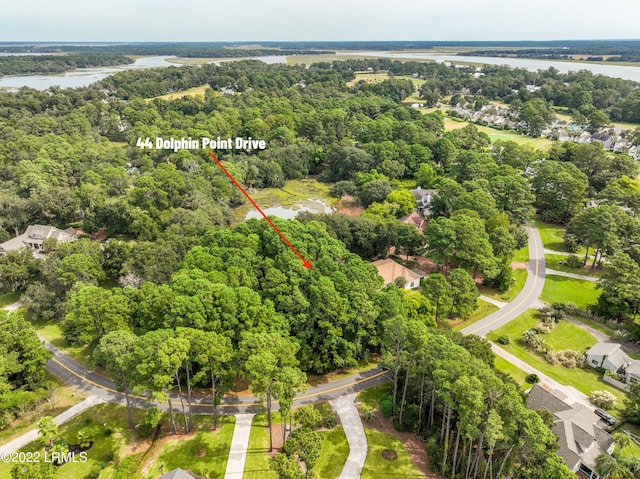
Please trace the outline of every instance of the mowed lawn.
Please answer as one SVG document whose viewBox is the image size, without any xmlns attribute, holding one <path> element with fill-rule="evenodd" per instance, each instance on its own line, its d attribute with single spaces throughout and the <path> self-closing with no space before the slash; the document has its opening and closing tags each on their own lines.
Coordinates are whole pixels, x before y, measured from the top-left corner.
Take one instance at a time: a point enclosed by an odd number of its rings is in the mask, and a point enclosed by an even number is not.
<svg viewBox="0 0 640 479">
<path fill-rule="evenodd" d="M 367 437 L 368 447 L 367 457 L 361 475 L 361 479 L 404 478 L 424 478 L 423 474 L 411 460 L 410 456 L 406 448 L 400 439 L 392 434 L 370 429 L 365 426 L 365 432 Z M 387 460 L 382 456 L 383 450 L 391 450 L 397 453 L 397 457 L 395 460 Z"/>
<path fill-rule="evenodd" d="M 269 468 L 269 462 L 270 458 L 269 447 L 269 431 L 267 425 L 267 414 L 257 414 L 253 419 L 249 441 L 243 477 L 243 479 L 277 479 L 277 474 Z M 280 424 L 281 420 L 280 413 L 272 413 L 272 420 L 273 424 Z M 278 433 L 274 428 L 274 436 Z"/>
<path fill-rule="evenodd" d="M 545 257 L 546 267 L 553 270 L 594 277 L 602 277 L 607 271 L 603 268 L 595 268 L 591 271 L 591 261 L 588 261 L 586 267 L 581 266 L 577 268 L 571 267 L 564 264 L 569 256 L 563 255 L 546 254 Z M 584 256 L 582 254 L 579 259 L 583 260 Z"/>
<path fill-rule="evenodd" d="M 535 316 L 537 310 L 529 309 L 524 314 L 487 335 L 488 339 L 495 342 L 499 336 L 507 336 L 510 341 L 510 345 L 499 345 L 499 346 L 548 376 L 562 384 L 572 386 L 587 395 L 596 390 L 608 390 L 616 396 L 617 400 L 613 411 L 618 413 L 623 406 L 623 400 L 626 394 L 602 381 L 599 374 L 591 368 L 582 369 L 578 368 L 570 369 L 560 365 L 554 366 L 547 362 L 543 354 L 535 351 L 525 346 L 521 339 L 523 332 L 536 326 L 539 322 Z M 562 320 L 549 334 L 544 335 L 545 341 L 556 350 L 575 350 L 583 352 L 597 342 L 593 336 L 578 326 Z"/>
<path fill-rule="evenodd" d="M 538 229 L 544 248 L 561 252 L 569 252 L 564 243 L 564 237 L 566 230 L 566 226 L 546 222 L 540 219 L 535 219 L 534 224 L 537 229 Z M 576 253 L 579 257 L 580 254 L 584 255 L 585 251 L 584 247 L 580 247 Z"/>
<path fill-rule="evenodd" d="M 456 331 L 467 327 L 495 312 L 500 308 L 492 304 L 482 300 L 478 298 L 478 307 L 471 317 L 465 320 L 460 321 L 459 323 L 452 328 Z"/>
<path fill-rule="evenodd" d="M 321 452 L 313 471 L 313 477 L 316 479 L 337 479 L 340 474 L 349 454 L 349 446 L 343 428 L 339 426 L 331 430 L 320 431 L 322 438 Z"/>
<path fill-rule="evenodd" d="M 596 289 L 596 283 L 588 281 L 553 275 L 546 275 L 544 287 L 541 295 L 541 299 L 549 303 L 565 303 L 572 302 L 581 307 L 585 307 L 596 303 L 601 290 Z"/>
<path fill-rule="evenodd" d="M 480 287 L 479 290 L 480 294 L 502 302 L 511 302 L 522 290 L 526 281 L 528 273 L 527 269 L 517 269 L 513 271 L 513 275 L 515 282 L 513 286 L 506 292 L 501 292 L 494 288 L 486 287 Z"/>
<path fill-rule="evenodd" d="M 518 383 L 519 386 L 525 390 L 531 387 L 525 380 L 527 373 L 510 363 L 498 355 L 494 354 L 494 365 L 497 370 L 503 372 L 507 374 Z"/>
<path fill-rule="evenodd" d="M 213 420 L 208 416 L 195 416 L 194 419 L 199 430 L 187 436 L 178 436 L 174 439 L 169 439 L 161 445 L 162 449 L 147 476 L 155 478 L 162 474 L 177 468 L 187 469 L 201 476 L 214 478 L 223 477 L 226 469 L 235 423 L 235 416 L 219 416 L 219 428 L 212 432 Z"/>
</svg>

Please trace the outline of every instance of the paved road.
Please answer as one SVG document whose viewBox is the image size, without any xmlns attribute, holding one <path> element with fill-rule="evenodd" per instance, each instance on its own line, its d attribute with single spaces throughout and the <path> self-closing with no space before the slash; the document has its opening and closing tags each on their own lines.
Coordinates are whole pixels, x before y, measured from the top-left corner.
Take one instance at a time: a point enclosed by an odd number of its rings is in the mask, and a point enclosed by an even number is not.
<svg viewBox="0 0 640 479">
<path fill-rule="evenodd" d="M 354 403 L 356 397 L 355 393 L 340 397 L 330 402 L 331 406 L 336 412 L 340 418 L 349 446 L 349 455 L 340 474 L 339 479 L 356 479 L 360 477 L 366 459 L 368 447 L 367 440 L 361 418 L 359 412 Z"/>
<path fill-rule="evenodd" d="M 523 289 L 517 297 L 509 304 L 483 319 L 461 330 L 462 335 L 475 334 L 479 336 L 483 336 L 505 324 L 522 314 L 526 310 L 534 306 L 540 295 L 544 286 L 545 272 L 545 267 L 544 250 L 541 238 L 537 229 L 532 227 L 528 227 L 529 241 L 528 240 L 530 258 L 528 264 L 528 275 Z"/>
</svg>

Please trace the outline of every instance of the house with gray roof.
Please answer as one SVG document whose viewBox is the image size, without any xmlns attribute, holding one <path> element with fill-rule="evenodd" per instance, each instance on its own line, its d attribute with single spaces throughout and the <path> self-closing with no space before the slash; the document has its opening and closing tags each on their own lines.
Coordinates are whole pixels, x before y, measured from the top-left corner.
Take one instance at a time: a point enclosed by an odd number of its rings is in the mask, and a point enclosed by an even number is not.
<svg viewBox="0 0 640 479">
<path fill-rule="evenodd" d="M 566 395 L 556 390 L 549 390 L 539 385 L 534 385 L 528 394 L 527 403 L 529 408 L 536 410 L 545 410 L 551 413 L 553 418 L 553 425 L 552 430 L 558 438 L 558 454 L 564 461 L 567 466 L 580 477 L 590 479 L 600 479 L 599 475 L 594 471 L 597 457 L 603 454 L 612 454 L 615 447 L 615 440 L 603 429 L 604 424 L 592 409 L 578 403 L 568 404 Z"/>
<path fill-rule="evenodd" d="M 630 358 L 622 349 L 621 345 L 617 343 L 597 343 L 587 351 L 586 356 L 588 365 L 595 368 L 601 368 L 619 374 L 627 384 L 634 382 L 640 382 L 640 361 Z"/>
<path fill-rule="evenodd" d="M 30 225 L 24 233 L 3 243 L 0 244 L 0 255 L 5 255 L 7 252 L 17 250 L 21 248 L 30 248 L 36 254 L 43 250 L 43 244 L 45 240 L 51 238 L 57 240 L 60 244 L 77 240 L 77 233 L 74 228 L 70 228 L 63 230 L 50 226 L 40 225 Z"/>
<path fill-rule="evenodd" d="M 180 468 L 177 468 L 173 470 L 160 476 L 160 479 L 193 479 L 196 477 L 195 476 L 188 472 Z"/>
<path fill-rule="evenodd" d="M 437 190 L 433 189 L 423 189 L 419 186 L 415 190 L 410 190 L 416 200 L 416 208 L 419 214 L 426 217 L 430 215 L 431 211 L 430 207 L 432 199 L 437 193 Z"/>
</svg>

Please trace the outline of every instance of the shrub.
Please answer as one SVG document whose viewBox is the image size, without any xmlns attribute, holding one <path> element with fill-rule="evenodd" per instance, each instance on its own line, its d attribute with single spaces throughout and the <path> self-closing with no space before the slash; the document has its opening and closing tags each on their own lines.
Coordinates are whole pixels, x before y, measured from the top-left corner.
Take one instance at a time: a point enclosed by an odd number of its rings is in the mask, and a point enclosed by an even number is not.
<svg viewBox="0 0 640 479">
<path fill-rule="evenodd" d="M 506 336 L 499 336 L 496 341 L 500 344 L 505 345 L 511 344 L 510 343 L 510 341 L 508 337 Z"/>
<path fill-rule="evenodd" d="M 605 390 L 597 390 L 591 392 L 590 398 L 590 402 L 599 408 L 606 409 L 610 409 L 614 405 L 616 397 L 610 392 Z"/>
<path fill-rule="evenodd" d="M 367 406 L 364 405 L 360 407 L 360 413 L 362 417 L 366 422 L 371 422 L 369 423 L 375 422 L 376 418 L 375 413 L 373 409 Z"/>
<path fill-rule="evenodd" d="M 393 396 L 388 393 L 381 397 L 379 401 L 380 407 L 382 412 L 385 417 L 390 417 L 393 413 Z"/>
<path fill-rule="evenodd" d="M 584 368 L 586 359 L 585 355 L 578 351 L 568 350 L 553 352 L 555 351 L 547 351 L 546 358 L 549 363 L 553 365 L 560 364 L 570 369 L 577 368 Z"/>
<path fill-rule="evenodd" d="M 337 424 L 337 420 L 335 414 L 332 413 L 327 415 L 323 418 L 322 423 L 324 428 L 331 429 L 335 428 Z"/>
<path fill-rule="evenodd" d="M 295 422 L 303 427 L 310 429 L 314 429 L 322 420 L 322 416 L 320 412 L 312 405 L 306 405 L 295 411 L 294 416 Z"/>
<path fill-rule="evenodd" d="M 574 255 L 571 255 L 566 258 L 565 263 L 568 267 L 575 268 L 580 268 L 583 266 L 583 262 L 578 256 Z"/>
<path fill-rule="evenodd" d="M 351 181 L 341 181 L 334 184 L 330 191 L 331 195 L 339 198 L 346 195 L 355 196 L 358 192 L 358 187 Z"/>
<path fill-rule="evenodd" d="M 568 251 L 572 253 L 578 252 L 577 251 L 580 245 L 580 242 L 576 235 L 575 235 L 571 233 L 567 233 L 564 237 L 564 244 Z"/>
<path fill-rule="evenodd" d="M 157 427 L 159 423 L 161 414 L 157 407 L 154 406 L 148 409 L 144 417 L 138 425 L 138 434 L 141 438 L 145 438 L 151 436 Z"/>
<path fill-rule="evenodd" d="M 540 382 L 540 380 L 537 374 L 530 374 L 526 376 L 525 381 L 530 384 L 536 384 Z"/>
<path fill-rule="evenodd" d="M 88 428 L 84 428 L 78 431 L 77 436 L 78 446 L 82 449 L 88 449 L 93 441 L 93 434 Z"/>
</svg>

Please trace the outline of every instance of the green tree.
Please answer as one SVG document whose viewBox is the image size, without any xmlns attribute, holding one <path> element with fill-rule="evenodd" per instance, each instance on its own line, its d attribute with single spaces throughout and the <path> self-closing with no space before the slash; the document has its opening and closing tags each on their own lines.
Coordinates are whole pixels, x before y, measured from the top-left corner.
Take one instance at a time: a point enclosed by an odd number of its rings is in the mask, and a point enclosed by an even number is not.
<svg viewBox="0 0 640 479">
<path fill-rule="evenodd" d="M 51 416 L 44 416 L 39 420 L 37 425 L 38 433 L 42 438 L 48 441 L 50 447 L 52 446 L 55 438 L 58 434 L 58 427 L 54 420 Z"/>
<path fill-rule="evenodd" d="M 424 282 L 424 288 L 423 292 L 435 309 L 435 317 L 436 321 L 440 321 L 446 318 L 448 314 L 453 308 L 453 300 L 449 283 L 444 275 L 437 273 L 431 273 Z"/>
<path fill-rule="evenodd" d="M 390 192 L 386 198 L 386 202 L 389 203 L 394 214 L 397 218 L 403 217 L 411 213 L 416 207 L 416 201 L 411 191 L 404 189 L 400 189 Z"/>
<path fill-rule="evenodd" d="M 468 272 L 459 268 L 457 268 L 451 271 L 448 279 L 451 293 L 451 307 L 449 312 L 449 316 L 465 319 L 469 317 L 477 307 L 477 300 L 479 293 L 474 280 Z"/>
</svg>

